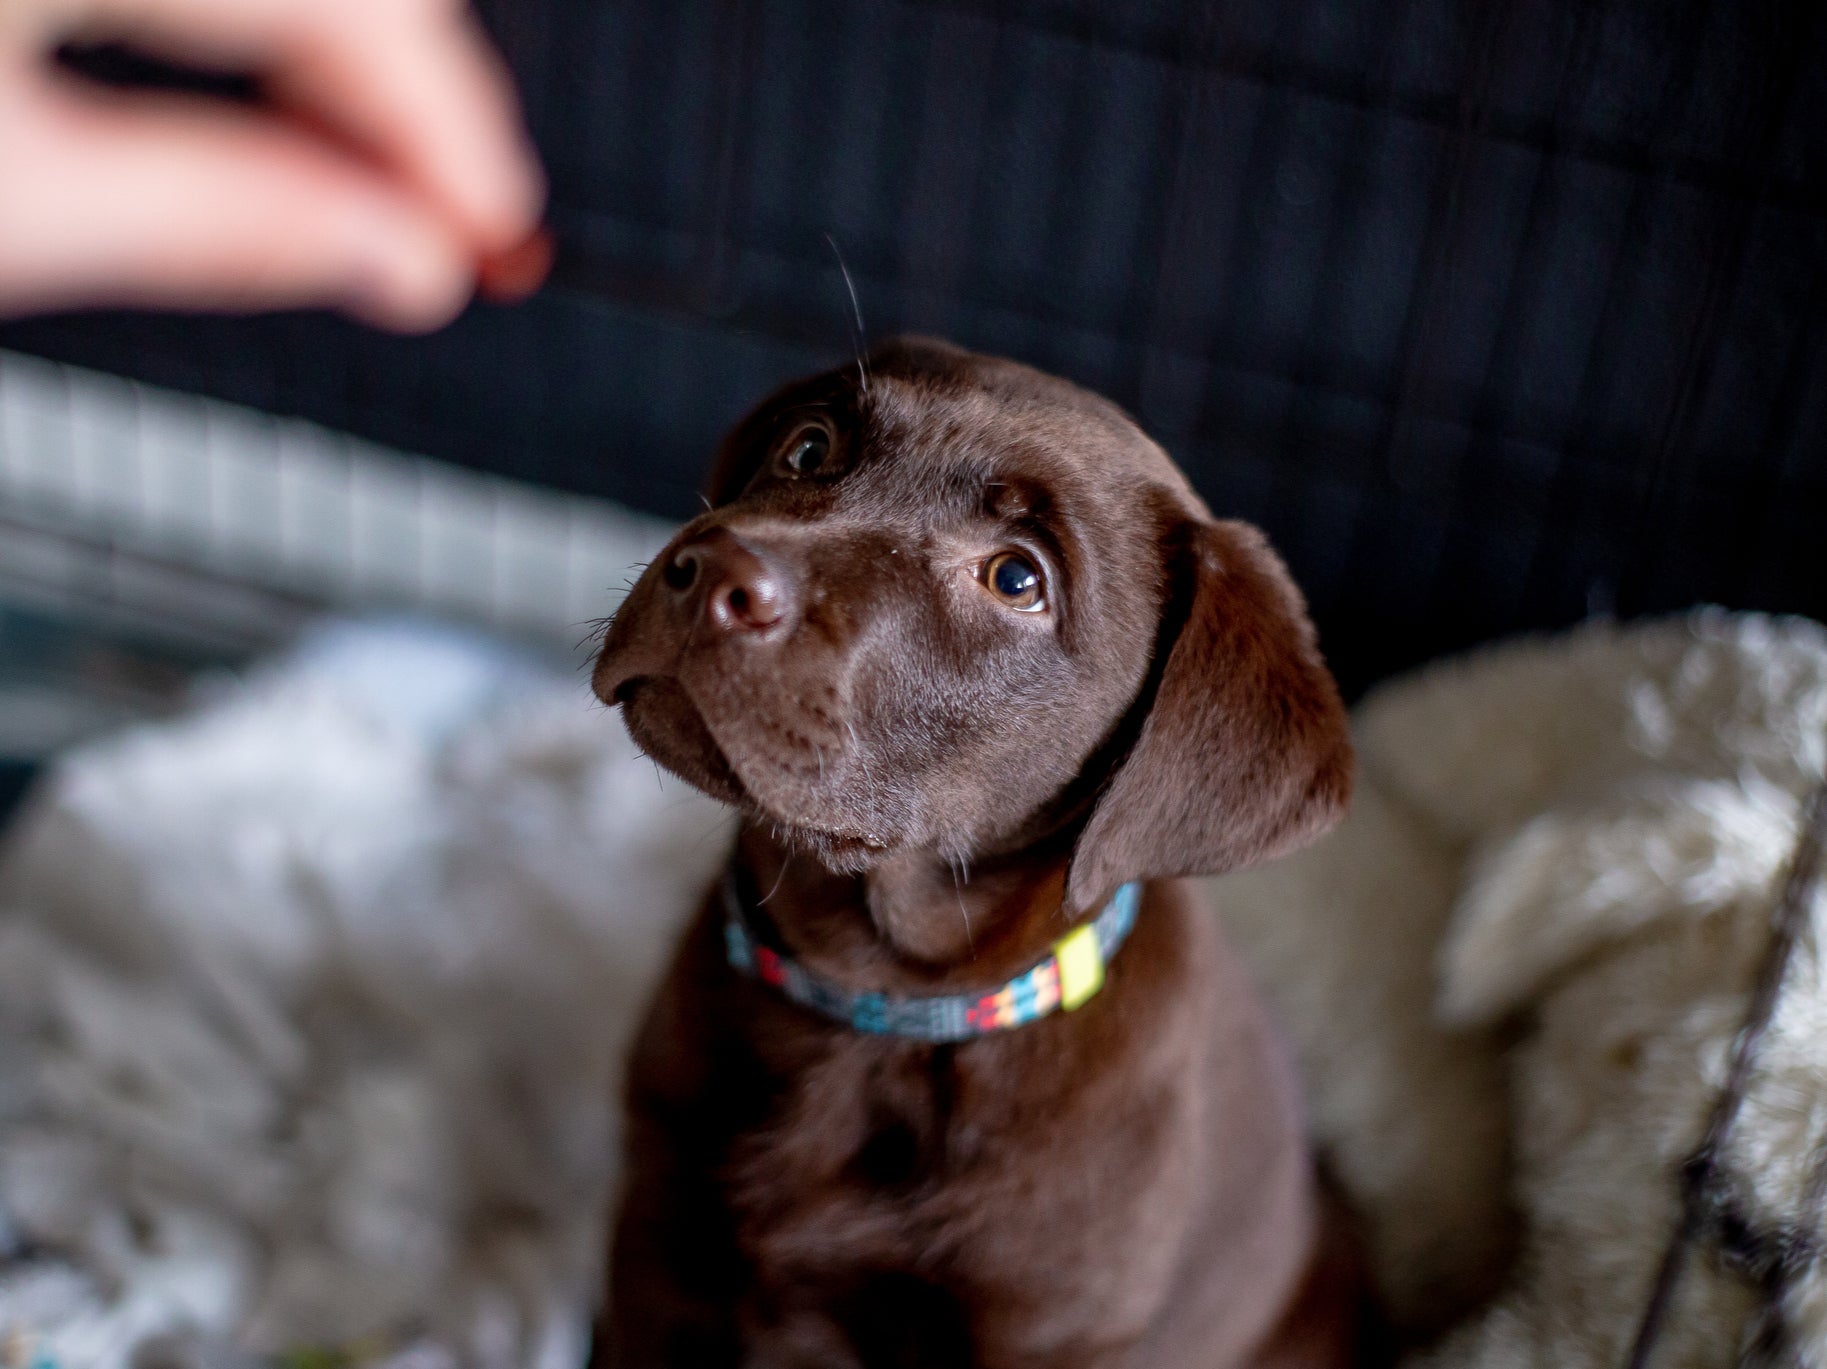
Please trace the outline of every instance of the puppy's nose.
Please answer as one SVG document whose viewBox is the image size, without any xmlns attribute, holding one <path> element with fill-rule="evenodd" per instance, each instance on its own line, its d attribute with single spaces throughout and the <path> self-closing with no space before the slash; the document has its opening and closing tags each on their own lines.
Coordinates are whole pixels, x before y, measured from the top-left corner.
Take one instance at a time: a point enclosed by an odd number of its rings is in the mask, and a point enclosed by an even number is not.
<svg viewBox="0 0 1827 1369">
<path fill-rule="evenodd" d="M 665 582 L 681 597 L 702 595 L 702 611 L 711 624 L 727 632 L 762 632 L 782 622 L 793 611 L 793 595 L 789 576 L 777 562 L 745 544 L 727 528 L 714 528 L 677 549 L 663 570 Z"/>
</svg>

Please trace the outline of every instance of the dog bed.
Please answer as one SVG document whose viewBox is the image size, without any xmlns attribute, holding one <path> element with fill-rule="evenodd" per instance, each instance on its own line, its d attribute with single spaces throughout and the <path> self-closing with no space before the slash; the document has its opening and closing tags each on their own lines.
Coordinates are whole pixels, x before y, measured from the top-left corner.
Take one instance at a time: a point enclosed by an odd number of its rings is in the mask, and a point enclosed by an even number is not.
<svg viewBox="0 0 1827 1369">
<path fill-rule="evenodd" d="M 576 679 L 483 642 L 409 625 L 328 628 L 283 662 L 216 689 L 188 718 L 123 734 L 70 754 L 29 805 L 0 859 L 0 1366 L 241 1368 L 269 1363 L 568 1368 L 579 1362 L 598 1281 L 618 1057 L 674 930 L 725 854 L 729 822 L 718 807 L 657 775 Z M 1618 1363 L 1678 1212 L 1675 1172 L 1696 1140 L 1740 1019 L 1806 789 L 1827 769 L 1827 635 L 1808 623 L 1712 613 L 1508 645 L 1386 685 L 1357 712 L 1362 774 L 1354 816 L 1311 853 L 1209 887 L 1284 1014 L 1309 1074 L 1315 1125 L 1341 1184 L 1367 1218 L 1376 1278 L 1426 1366 Z M 1793 967 L 1732 1155 L 1757 1222 L 1790 1221 L 1827 1111 L 1827 993 L 1811 935 Z M 1659 1365 L 1729 1361 L 1757 1302 L 1733 1272 L 1702 1260 L 1688 1271 Z M 1819 1363 L 1821 1284 L 1808 1270 L 1790 1286 L 1788 1320 Z"/>
<path fill-rule="evenodd" d="M 600 1267 L 618 1057 L 674 929 L 722 860 L 728 822 L 717 805 L 659 776 L 576 678 L 475 639 L 409 625 L 346 624 L 317 633 L 287 660 L 216 691 L 192 717 L 120 735 L 70 754 L 23 813 L 0 866 L 0 1362 L 71 1369 L 273 1363 L 569 1369 L 580 1362 Z"/>
<path fill-rule="evenodd" d="M 1386 684 L 1356 710 L 1360 778 L 1352 816 L 1329 840 L 1279 865 L 1207 885 L 1267 985 L 1303 1057 L 1315 1127 L 1341 1183 L 1366 1219 L 1375 1273 L 1393 1313 L 1414 1338 L 1443 1337 L 1415 1361 L 1430 1367 L 1624 1364 L 1680 1213 L 1680 1171 L 1705 1131 L 1762 956 L 1807 797 L 1827 772 L 1827 632 L 1810 622 L 1705 612 L 1628 627 L 1595 623 L 1566 636 L 1510 643 Z M 1748 1080 L 1742 1113 L 1720 1160 L 1720 1189 L 1732 1196 L 1676 1285 L 1652 1363 L 1662 1366 L 1737 1364 L 1755 1327 L 1780 1322 L 1795 1360 L 1827 1364 L 1827 1283 L 1819 1270 L 1820 1194 L 1809 1189 L 1827 1129 L 1827 985 L 1818 942 L 1827 908 L 1816 891 Z"/>
</svg>

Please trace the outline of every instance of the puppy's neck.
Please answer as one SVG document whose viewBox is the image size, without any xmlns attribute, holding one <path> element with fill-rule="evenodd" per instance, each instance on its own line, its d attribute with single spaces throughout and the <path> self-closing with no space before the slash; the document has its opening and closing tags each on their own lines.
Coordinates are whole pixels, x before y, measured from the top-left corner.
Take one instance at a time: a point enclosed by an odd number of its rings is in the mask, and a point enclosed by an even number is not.
<svg viewBox="0 0 1827 1369">
<path fill-rule="evenodd" d="M 1052 843 L 962 869 L 931 851 L 892 852 L 861 875 L 833 873 L 808 856 L 791 854 L 768 831 L 746 824 L 739 839 L 738 858 L 746 867 L 768 915 L 797 956 L 863 988 L 920 992 L 954 981 L 974 983 L 1014 976 L 1042 957 L 1069 927 L 1062 910 L 1069 846 Z"/>
<path fill-rule="evenodd" d="M 864 878 L 866 908 L 879 935 L 903 957 L 933 965 L 975 961 L 981 953 L 994 954 L 1008 938 L 1019 940 L 1022 928 L 1058 910 L 1065 891 L 1066 861 L 1035 854 L 997 862 L 976 870 L 960 869 L 926 851 L 898 852 L 879 862 Z"/>
</svg>

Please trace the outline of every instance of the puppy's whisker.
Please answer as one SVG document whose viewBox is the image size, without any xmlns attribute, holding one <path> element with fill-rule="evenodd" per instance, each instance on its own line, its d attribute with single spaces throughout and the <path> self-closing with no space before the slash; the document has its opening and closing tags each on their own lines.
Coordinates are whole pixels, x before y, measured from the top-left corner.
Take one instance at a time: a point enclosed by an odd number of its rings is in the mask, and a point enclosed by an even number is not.
<svg viewBox="0 0 1827 1369">
<path fill-rule="evenodd" d="M 613 624 L 615 615 L 604 616 L 578 624 L 572 624 L 573 629 L 581 627 L 585 635 L 575 643 L 574 651 L 581 651 L 585 644 L 603 636 Z M 592 664 L 585 661 L 585 665 Z"/>
<path fill-rule="evenodd" d="M 723 824 L 720 820 L 712 823 L 692 844 L 690 850 L 695 855 L 708 840 L 724 833 L 725 829 Z"/>
<path fill-rule="evenodd" d="M 700 616 L 693 616 L 687 632 L 686 639 L 680 654 L 682 658 L 696 645 L 696 637 L 700 624 Z"/>
<path fill-rule="evenodd" d="M 975 959 L 974 936 L 971 920 L 962 893 L 961 868 L 963 864 L 962 858 L 955 865 L 948 857 L 947 864 L 953 876 L 955 893 L 966 934 L 968 951 L 972 959 Z"/>
<path fill-rule="evenodd" d="M 858 370 L 861 397 L 866 403 L 870 396 L 870 380 L 863 345 L 867 335 L 854 282 L 834 237 L 828 232 L 824 235 L 836 258 L 851 302 L 855 329 L 851 340 Z"/>
<path fill-rule="evenodd" d="M 870 811 L 874 812 L 877 808 L 877 795 L 875 783 L 869 764 L 867 752 L 861 746 L 856 734 L 853 722 L 846 718 L 845 727 L 850 739 L 852 752 L 862 772 L 865 789 L 868 795 Z"/>
<path fill-rule="evenodd" d="M 768 894 L 759 900 L 759 905 L 764 906 L 779 892 L 792 857 L 791 850 L 784 852 L 776 879 Z"/>
</svg>

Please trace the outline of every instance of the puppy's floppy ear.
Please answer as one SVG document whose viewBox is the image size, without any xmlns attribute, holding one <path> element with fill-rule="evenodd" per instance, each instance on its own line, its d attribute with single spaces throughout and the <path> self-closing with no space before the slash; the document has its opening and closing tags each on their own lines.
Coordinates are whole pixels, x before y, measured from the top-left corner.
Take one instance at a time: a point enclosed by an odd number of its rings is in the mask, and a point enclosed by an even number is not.
<svg viewBox="0 0 1827 1369">
<path fill-rule="evenodd" d="M 1132 744 L 1103 789 L 1075 849 L 1069 876 L 1067 907 L 1086 911 L 1125 880 L 1219 873 L 1279 856 L 1321 835 L 1341 818 L 1350 794 L 1352 754 L 1345 711 L 1301 598 L 1284 567 L 1257 529 L 1241 522 L 1188 519 L 1177 525 L 1169 544 L 1170 587 L 1154 669 L 1137 707 L 1146 710 Z"/>
</svg>

